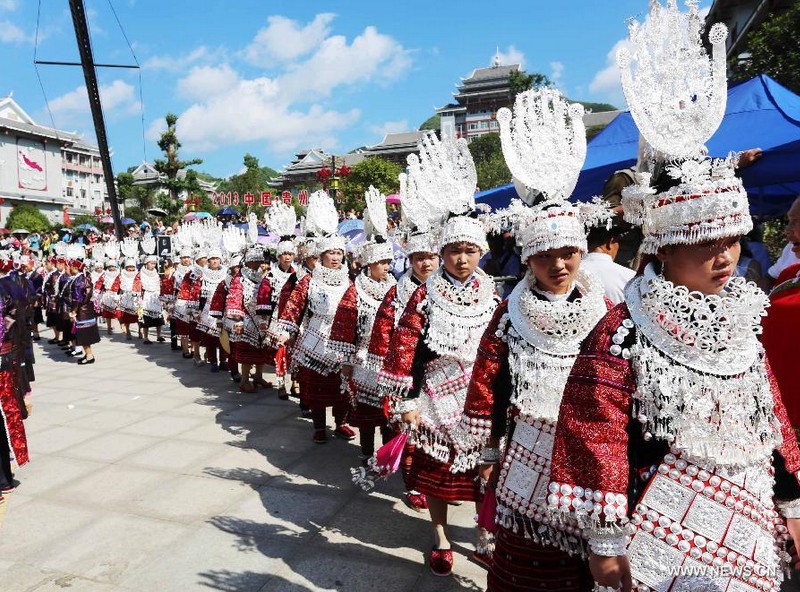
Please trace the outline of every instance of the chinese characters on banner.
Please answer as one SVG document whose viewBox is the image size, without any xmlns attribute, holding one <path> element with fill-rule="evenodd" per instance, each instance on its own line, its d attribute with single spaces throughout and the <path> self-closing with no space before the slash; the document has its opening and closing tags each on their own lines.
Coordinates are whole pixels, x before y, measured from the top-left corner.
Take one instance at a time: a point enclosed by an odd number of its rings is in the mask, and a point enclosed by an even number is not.
<svg viewBox="0 0 800 592">
<path fill-rule="evenodd" d="M 293 195 L 289 190 L 274 194 L 269 191 L 263 191 L 254 193 L 248 192 L 241 196 L 236 192 L 214 192 L 212 197 L 213 203 L 216 207 L 235 206 L 243 205 L 250 206 L 259 204 L 264 207 L 268 207 L 280 201 L 288 205 L 292 205 Z M 297 192 L 296 198 L 301 206 L 308 206 L 308 191 L 304 189 Z"/>
</svg>

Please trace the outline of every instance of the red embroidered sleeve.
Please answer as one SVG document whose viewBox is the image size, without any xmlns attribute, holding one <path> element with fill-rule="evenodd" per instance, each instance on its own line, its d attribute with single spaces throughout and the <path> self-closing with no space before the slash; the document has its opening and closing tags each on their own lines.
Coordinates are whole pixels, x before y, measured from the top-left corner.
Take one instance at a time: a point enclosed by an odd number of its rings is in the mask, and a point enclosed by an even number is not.
<svg viewBox="0 0 800 592">
<path fill-rule="evenodd" d="M 202 282 L 203 284 L 202 276 L 196 276 L 193 274 L 188 274 L 184 279 L 184 283 L 188 278 L 188 294 L 187 305 L 189 309 L 198 310 L 200 303 L 200 299 L 202 291 Z"/>
<path fill-rule="evenodd" d="M 161 289 L 160 296 L 162 300 L 166 302 L 170 302 L 174 300 L 174 274 L 169 276 L 163 276 L 161 283 Z"/>
<path fill-rule="evenodd" d="M 103 290 L 104 282 L 104 278 L 102 274 L 99 279 L 95 282 L 94 289 L 99 292 Z"/>
<path fill-rule="evenodd" d="M 773 397 L 775 415 L 780 425 L 780 429 L 783 440 L 782 444 L 778 449 L 778 453 L 784 458 L 786 470 L 798 480 L 798 484 L 800 484 L 800 449 L 798 446 L 797 438 L 788 416 L 777 381 L 766 357 L 765 360 L 766 368 Z"/>
<path fill-rule="evenodd" d="M 257 294 L 256 305 L 256 313 L 263 316 L 269 316 L 272 312 L 271 308 L 272 286 L 268 277 L 264 277 L 260 282 Z"/>
<path fill-rule="evenodd" d="M 332 349 L 339 363 L 351 365 L 356 343 L 358 320 L 357 293 L 355 286 L 352 282 L 350 286 L 341 299 L 333 320 L 328 347 Z"/>
<path fill-rule="evenodd" d="M 278 315 L 282 312 L 292 292 L 297 285 L 297 274 L 292 274 L 282 288 L 279 295 L 278 302 L 278 307 L 277 311 Z"/>
<path fill-rule="evenodd" d="M 114 281 L 111 288 L 111 292 L 116 293 L 120 293 L 121 282 L 121 278 L 118 274 Z"/>
<path fill-rule="evenodd" d="M 132 291 L 137 294 L 142 292 L 142 289 L 141 274 L 139 273 L 138 272 L 134 279 L 133 284 Z"/>
<path fill-rule="evenodd" d="M 628 438 L 626 429 L 630 418 L 631 396 L 637 386 L 630 361 L 611 354 L 612 337 L 624 319 L 628 318 L 627 305 L 621 304 L 607 314 L 585 340 L 566 385 L 561 405 L 553 452 L 548 502 L 552 511 L 575 513 L 582 524 L 588 527 L 614 523 L 627 515 L 627 491 L 629 472 L 627 456 Z"/>
<path fill-rule="evenodd" d="M 383 368 L 379 374 L 379 384 L 390 394 L 405 398 L 410 394 L 413 388 L 413 379 L 412 368 L 415 355 L 427 321 L 427 316 L 423 308 L 427 293 L 426 285 L 422 284 L 415 291 L 410 298 L 393 334 L 388 353 L 384 361 Z"/>
<path fill-rule="evenodd" d="M 296 333 L 299 329 L 300 324 L 306 308 L 309 284 L 311 280 L 311 275 L 309 274 L 300 281 L 292 292 L 284 308 L 280 314 L 280 321 L 279 328 L 290 335 Z"/>
<path fill-rule="evenodd" d="M 368 361 L 379 370 L 383 363 L 383 361 L 388 352 L 391 339 L 395 328 L 394 324 L 395 320 L 395 301 L 397 290 L 396 284 L 390 288 L 378 309 L 376 314 L 368 347 Z"/>
<path fill-rule="evenodd" d="M 494 399 L 493 386 L 504 361 L 508 359 L 509 353 L 508 346 L 505 340 L 505 325 L 508 321 L 507 310 L 509 304 L 504 300 L 498 307 L 481 339 L 469 385 L 462 418 L 459 428 L 477 444 L 485 444 L 492 432 L 492 422 Z"/>
<path fill-rule="evenodd" d="M 246 312 L 244 308 L 244 297 L 241 276 L 237 274 L 232 280 L 230 285 L 225 304 L 226 316 L 231 319 L 238 320 L 246 316 Z"/>
<path fill-rule="evenodd" d="M 225 308 L 225 303 L 227 296 L 227 289 L 226 282 L 222 281 L 218 285 L 213 295 L 209 308 L 209 316 L 216 318 L 222 318 Z"/>
</svg>

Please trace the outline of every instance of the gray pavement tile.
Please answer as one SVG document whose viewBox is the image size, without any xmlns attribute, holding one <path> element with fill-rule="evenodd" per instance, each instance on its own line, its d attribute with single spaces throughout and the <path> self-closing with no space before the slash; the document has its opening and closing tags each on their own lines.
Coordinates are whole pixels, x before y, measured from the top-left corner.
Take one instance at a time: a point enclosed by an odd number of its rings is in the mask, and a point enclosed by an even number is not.
<svg viewBox="0 0 800 592">
<path fill-rule="evenodd" d="M 68 426 L 82 428 L 107 431 L 113 431 L 131 424 L 140 421 L 146 417 L 145 413 L 135 411 L 110 409 L 106 410 L 97 410 L 97 408 L 84 407 L 81 411 L 88 411 L 88 414 L 82 413 L 80 417 L 70 419 L 73 412 L 78 410 L 77 408 L 72 410 L 65 414 L 66 418 L 63 423 Z"/>
<path fill-rule="evenodd" d="M 34 455 L 30 464 L 17 471 L 15 476 L 20 482 L 19 488 L 15 490 L 14 495 L 18 492 L 30 496 L 39 496 L 53 489 L 70 484 L 96 471 L 105 467 L 104 463 L 62 457 L 54 455 Z"/>
<path fill-rule="evenodd" d="M 122 460 L 120 464 L 152 468 L 164 471 L 185 473 L 190 470 L 193 474 L 200 473 L 209 463 L 213 458 L 219 455 L 219 449 L 217 445 L 198 442 L 170 440 L 164 439 L 145 449 Z"/>
<path fill-rule="evenodd" d="M 163 550 L 153 562 L 133 570 L 122 582 L 122 586 L 140 590 L 188 591 L 212 589 L 235 592 L 259 591 L 272 572 L 283 565 L 282 556 L 291 554 L 297 542 L 281 537 L 266 540 L 261 548 L 244 548 L 239 545 L 235 536 L 211 527 L 202 527 L 193 532 L 182 543 Z"/>
<path fill-rule="evenodd" d="M 221 426 L 211 422 L 205 422 L 205 423 L 181 433 L 176 439 L 198 441 L 219 444 L 226 444 L 230 442 L 234 442 L 243 441 L 248 431 L 240 426 Z"/>
<path fill-rule="evenodd" d="M 115 584 L 122 580 L 133 570 L 150 562 L 158 556 L 160 550 L 171 545 L 185 537 L 191 536 L 191 529 L 183 525 L 123 514 L 111 514 L 95 520 L 67 538 L 55 541 L 52 545 L 41 550 L 44 567 L 80 576 L 103 583 Z"/>
<path fill-rule="evenodd" d="M 150 497 L 150 492 L 165 480 L 172 478 L 171 474 L 143 468 L 118 465 L 108 465 L 103 468 L 76 480 L 72 483 L 63 485 L 46 493 L 46 497 L 52 499 L 71 504 L 75 507 L 102 508 L 109 510 L 132 511 L 137 500 Z"/>
<path fill-rule="evenodd" d="M 36 429 L 58 425 L 69 425 L 75 420 L 97 412 L 97 410 L 89 407 L 79 406 L 72 404 L 55 403 L 40 401 L 34 394 L 33 399 L 33 410 L 29 417 L 36 416 L 36 422 L 26 422 L 26 430 L 32 427 Z"/>
<path fill-rule="evenodd" d="M 5 517 L 0 538 L 0 557 L 9 558 L 39 566 L 44 556 L 39 551 L 55 540 L 68 540 L 72 534 L 97 517 L 97 510 L 87 507 L 79 507 L 39 498 L 35 504 L 28 503 L 20 507 L 18 512 L 11 505 Z"/>
<path fill-rule="evenodd" d="M 204 418 L 190 417 L 184 417 L 162 414 L 154 415 L 139 422 L 126 426 L 119 431 L 125 434 L 132 434 L 157 437 L 162 438 L 171 438 L 207 422 Z"/>
<path fill-rule="evenodd" d="M 139 435 L 120 433 L 109 433 L 93 439 L 79 443 L 59 451 L 60 456 L 90 460 L 113 462 L 149 446 L 158 441 L 154 438 Z"/>
<path fill-rule="evenodd" d="M 230 506 L 249 495 L 253 494 L 252 488 L 238 481 L 186 475 L 178 475 L 162 480 L 151 488 L 146 495 L 131 500 L 130 511 L 137 514 L 185 523 L 202 521 L 212 516 L 222 513 Z"/>
<path fill-rule="evenodd" d="M 99 430 L 91 430 L 68 426 L 55 426 L 48 430 L 34 432 L 28 433 L 28 444 L 31 455 L 44 454 L 49 454 L 61 451 L 74 445 L 101 435 L 103 432 Z M 33 420 L 34 416 L 30 418 Z"/>
</svg>

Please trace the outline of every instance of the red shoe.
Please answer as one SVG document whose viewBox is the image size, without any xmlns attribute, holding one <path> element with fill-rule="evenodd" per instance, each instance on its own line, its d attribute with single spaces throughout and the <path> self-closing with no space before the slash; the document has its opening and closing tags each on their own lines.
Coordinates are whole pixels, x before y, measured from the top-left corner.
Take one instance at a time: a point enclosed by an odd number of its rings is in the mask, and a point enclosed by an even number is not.
<svg viewBox="0 0 800 592">
<path fill-rule="evenodd" d="M 429 559 L 429 567 L 434 575 L 442 577 L 450 576 L 453 568 L 453 554 L 452 549 L 442 550 L 436 549 L 432 549 Z"/>
<path fill-rule="evenodd" d="M 340 438 L 347 440 L 352 440 L 356 438 L 356 433 L 351 427 L 346 424 L 340 424 L 334 431 L 334 435 Z"/>
<path fill-rule="evenodd" d="M 323 444 L 327 443 L 327 434 L 325 429 L 320 430 L 315 430 L 313 436 L 313 442 L 316 444 Z"/>
<path fill-rule="evenodd" d="M 425 495 L 417 492 L 404 492 L 402 498 L 405 504 L 411 509 L 418 512 L 422 512 L 428 509 L 427 499 Z"/>
</svg>

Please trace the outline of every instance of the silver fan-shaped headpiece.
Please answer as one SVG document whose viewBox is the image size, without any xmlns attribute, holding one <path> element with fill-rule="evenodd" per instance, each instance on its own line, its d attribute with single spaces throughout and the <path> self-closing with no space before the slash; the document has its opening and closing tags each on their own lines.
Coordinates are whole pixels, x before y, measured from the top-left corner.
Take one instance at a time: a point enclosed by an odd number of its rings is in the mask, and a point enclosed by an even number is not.
<svg viewBox="0 0 800 592">
<path fill-rule="evenodd" d="M 574 189 L 586 157 L 587 146 L 583 118 L 583 107 L 579 104 L 569 104 L 559 91 L 547 88 L 526 91 L 517 95 L 513 113 L 507 108 L 500 109 L 496 115 L 499 123 L 502 149 L 505 160 L 515 180 L 525 187 L 517 190 L 525 204 L 531 205 L 540 192 L 546 201 L 568 199 Z"/>
<path fill-rule="evenodd" d="M 629 47 L 621 47 L 616 56 L 621 72 L 622 87 L 632 115 L 643 137 L 652 148 L 670 158 L 697 158 L 705 155 L 705 144 L 718 128 L 724 116 L 727 98 L 725 43 L 728 33 L 727 27 L 720 22 L 712 26 L 709 35 L 713 53 L 710 57 L 702 43 L 703 19 L 699 13 L 696 1 L 687 1 L 688 12 L 680 12 L 676 0 L 668 0 L 665 7 L 657 0 L 651 0 L 650 13 L 643 24 L 633 20 L 629 26 Z"/>
</svg>

